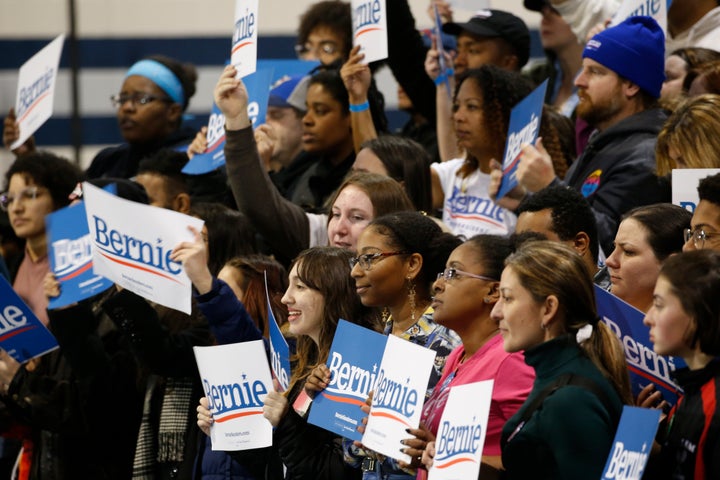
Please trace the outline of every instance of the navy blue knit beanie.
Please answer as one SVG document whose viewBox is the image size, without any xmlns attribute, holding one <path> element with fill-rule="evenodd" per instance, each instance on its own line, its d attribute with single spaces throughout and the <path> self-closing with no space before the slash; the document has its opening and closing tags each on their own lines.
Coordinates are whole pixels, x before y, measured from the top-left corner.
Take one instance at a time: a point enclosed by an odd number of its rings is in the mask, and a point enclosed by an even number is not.
<svg viewBox="0 0 720 480">
<path fill-rule="evenodd" d="M 654 19 L 648 16 L 636 16 L 628 18 L 621 23 L 597 34 L 587 43 L 582 56 L 594 60 L 634 83 L 654 98 L 659 98 L 662 85 L 665 78 L 664 72 L 665 54 L 665 39 L 662 29 Z"/>
</svg>

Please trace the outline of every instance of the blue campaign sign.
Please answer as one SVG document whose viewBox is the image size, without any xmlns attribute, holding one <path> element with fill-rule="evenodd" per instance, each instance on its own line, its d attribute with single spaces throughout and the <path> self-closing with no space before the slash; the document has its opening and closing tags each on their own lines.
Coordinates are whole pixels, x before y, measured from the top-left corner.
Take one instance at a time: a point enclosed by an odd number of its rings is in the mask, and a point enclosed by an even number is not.
<svg viewBox="0 0 720 480">
<path fill-rule="evenodd" d="M 207 140 L 208 146 L 203 154 L 197 154 L 183 167 L 182 172 L 189 175 L 198 175 L 211 172 L 225 165 L 224 147 L 226 138 L 224 128 L 226 119 L 214 101 L 208 123 Z M 259 68 L 253 73 L 243 78 L 248 94 L 248 113 L 254 127 L 265 122 L 269 93 L 273 71 L 266 68 Z M 183 151 L 187 150 L 186 146 Z"/>
<path fill-rule="evenodd" d="M 46 216 L 46 229 L 49 247 L 48 254 L 51 269 L 60 285 L 60 295 L 49 299 L 49 309 L 54 309 L 69 305 L 93 296 L 111 287 L 114 283 L 102 276 L 93 274 L 92 245 L 89 231 L 84 203 L 81 202 L 58 210 Z"/>
<path fill-rule="evenodd" d="M 436 3 L 433 3 L 435 26 L 434 24 L 435 38 L 435 46 L 438 52 L 438 57 L 440 72 L 438 79 L 441 79 L 445 85 L 448 96 L 450 99 L 452 96 L 452 91 L 450 83 L 450 77 L 455 73 L 447 71 L 448 70 L 445 58 L 445 53 L 442 36 L 443 35 L 442 26 L 442 20 L 439 13 L 438 8 Z"/>
<path fill-rule="evenodd" d="M 291 371 L 289 358 L 290 356 L 289 347 L 277 323 L 269 302 L 268 303 L 268 316 L 271 352 L 271 364 L 273 376 L 277 379 L 283 392 L 288 388 Z"/>
<path fill-rule="evenodd" d="M 511 110 L 508 132 L 502 165 L 503 177 L 496 198 L 499 199 L 517 186 L 516 170 L 518 165 L 523 143 L 533 144 L 538 136 L 544 101 L 548 81 L 546 80 Z"/>
<path fill-rule="evenodd" d="M 267 306 L 271 356 L 271 366 L 273 377 L 277 379 L 280 385 L 282 391 L 287 390 L 291 376 L 290 355 L 289 346 L 282 333 L 274 315 L 269 298 L 269 294 L 267 288 L 267 280 L 265 277 L 265 289 Z"/>
<path fill-rule="evenodd" d="M 273 84 L 283 77 L 288 76 L 305 75 L 315 68 L 320 65 L 320 61 L 311 61 L 292 59 L 258 59 L 257 63 L 258 69 L 272 69 L 274 72 L 271 83 Z"/>
<path fill-rule="evenodd" d="M 661 412 L 660 410 L 625 406 L 623 410 L 611 451 L 608 457 L 601 479 L 641 480 L 648 459 L 658 427 Z"/>
<path fill-rule="evenodd" d="M 254 128 L 265 123 L 266 112 L 267 108 L 270 89 L 272 84 L 273 70 L 268 68 L 259 68 L 253 74 L 246 76 L 243 80 L 248 93 L 248 114 Z"/>
<path fill-rule="evenodd" d="M 218 106 L 213 102 L 212 110 L 209 118 L 207 136 L 208 147 L 204 153 L 194 155 L 192 159 L 183 167 L 182 172 L 189 175 L 198 175 L 211 172 L 224 165 L 225 161 L 224 147 L 226 138 L 224 129 L 225 119 Z"/>
<path fill-rule="evenodd" d="M 23 363 L 57 348 L 58 344 L 55 338 L 33 313 L 12 288 L 5 278 L 0 275 L 0 347 L 18 362 Z"/>
<path fill-rule="evenodd" d="M 363 417 L 367 416 L 361 409 L 374 385 L 387 340 L 387 336 L 341 319 L 338 324 L 328 358 L 327 365 L 331 372 L 331 379 L 327 388 L 316 396 L 309 416 L 308 422 L 347 438 L 360 441 L 363 436 L 357 430 Z"/>
<path fill-rule="evenodd" d="M 625 352 L 634 397 L 646 386 L 651 382 L 661 392 L 664 400 L 674 406 L 681 389 L 671 380 L 671 372 L 677 368 L 681 368 L 686 365 L 680 357 L 674 357 L 660 356 L 653 351 L 653 346 L 649 338 L 649 328 L 643 324 L 644 313 L 599 287 L 595 286 L 598 313 L 600 317 L 610 328 L 620 340 Z"/>
</svg>

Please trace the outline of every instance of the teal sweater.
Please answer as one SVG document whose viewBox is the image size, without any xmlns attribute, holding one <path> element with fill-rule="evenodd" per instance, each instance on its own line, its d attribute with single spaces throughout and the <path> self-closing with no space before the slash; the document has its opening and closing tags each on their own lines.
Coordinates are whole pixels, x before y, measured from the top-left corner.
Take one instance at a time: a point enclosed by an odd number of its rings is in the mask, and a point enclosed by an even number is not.
<svg viewBox="0 0 720 480">
<path fill-rule="evenodd" d="M 559 376 L 569 372 L 592 380 L 604 391 L 611 402 L 617 402 L 616 411 L 622 411 L 622 401 L 609 380 L 605 378 L 575 341 L 574 337 L 563 336 L 544 343 L 525 351 L 525 362 L 536 370 L 536 378 L 532 392 L 518 412 L 504 425 L 502 437 L 502 459 L 506 472 L 504 479 L 596 479 L 600 477 L 613 441 L 617 425 L 598 396 L 586 388 L 574 385 L 565 386 L 548 396 L 521 429 L 516 431 L 522 415 L 526 408 L 543 389 Z"/>
</svg>

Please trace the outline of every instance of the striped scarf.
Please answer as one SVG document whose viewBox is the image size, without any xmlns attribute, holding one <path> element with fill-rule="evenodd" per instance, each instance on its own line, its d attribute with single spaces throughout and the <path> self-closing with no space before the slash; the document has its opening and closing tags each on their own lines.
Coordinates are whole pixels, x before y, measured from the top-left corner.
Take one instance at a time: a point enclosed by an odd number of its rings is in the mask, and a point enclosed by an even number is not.
<svg viewBox="0 0 720 480">
<path fill-rule="evenodd" d="M 154 480 L 157 463 L 176 462 L 182 462 L 185 445 L 185 437 L 188 421 L 188 413 L 191 406 L 192 394 L 192 380 L 188 378 L 173 379 L 167 377 L 163 391 L 163 398 L 158 428 L 152 423 L 152 402 L 153 396 L 158 388 L 159 378 L 152 374 L 148 380 L 143 408 L 143 412 L 133 466 L 133 480 Z"/>
</svg>

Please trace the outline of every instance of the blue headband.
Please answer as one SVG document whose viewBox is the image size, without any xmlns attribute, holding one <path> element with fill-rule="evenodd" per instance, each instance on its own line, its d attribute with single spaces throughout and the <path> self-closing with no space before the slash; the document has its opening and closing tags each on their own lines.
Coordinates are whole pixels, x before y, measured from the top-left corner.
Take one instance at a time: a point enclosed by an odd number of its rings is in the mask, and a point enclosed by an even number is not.
<svg viewBox="0 0 720 480">
<path fill-rule="evenodd" d="M 149 60 L 145 59 L 137 62 L 131 66 L 124 78 L 134 75 L 142 76 L 154 82 L 160 88 L 175 102 L 184 106 L 184 94 L 182 85 L 179 79 L 171 70 L 161 63 L 154 60 Z"/>
</svg>

